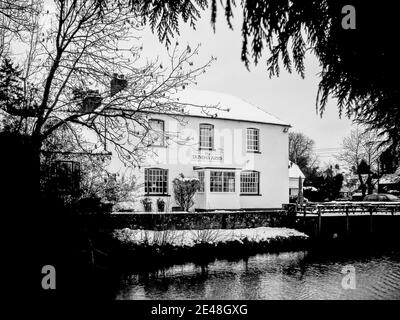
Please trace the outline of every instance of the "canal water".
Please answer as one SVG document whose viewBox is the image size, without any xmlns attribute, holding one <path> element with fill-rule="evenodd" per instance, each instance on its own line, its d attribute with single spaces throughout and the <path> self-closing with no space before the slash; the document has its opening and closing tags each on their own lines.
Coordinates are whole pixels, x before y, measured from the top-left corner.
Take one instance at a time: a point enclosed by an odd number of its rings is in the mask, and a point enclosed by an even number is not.
<svg viewBox="0 0 400 320">
<path fill-rule="evenodd" d="M 115 299 L 258 299 L 400 299 L 400 250 L 393 250 L 382 253 L 356 255 L 319 253 L 306 251 L 294 252 L 287 252 L 276 254 L 261 254 L 238 260 L 216 260 L 207 264 L 199 265 L 189 263 L 170 267 L 151 272 L 132 273 L 123 275 L 118 284 Z"/>
</svg>

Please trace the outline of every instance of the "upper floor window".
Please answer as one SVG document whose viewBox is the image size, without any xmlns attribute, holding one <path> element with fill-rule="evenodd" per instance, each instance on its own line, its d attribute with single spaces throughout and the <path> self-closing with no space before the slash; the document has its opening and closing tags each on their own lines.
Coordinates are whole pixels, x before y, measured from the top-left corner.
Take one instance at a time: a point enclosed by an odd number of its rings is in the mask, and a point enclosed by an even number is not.
<svg viewBox="0 0 400 320">
<path fill-rule="evenodd" d="M 156 146 L 164 146 L 165 144 L 164 122 L 163 120 L 154 119 L 150 119 L 149 121 L 150 135 L 151 141 L 151 145 Z"/>
<path fill-rule="evenodd" d="M 250 152 L 258 152 L 260 151 L 259 144 L 259 129 L 253 128 L 247 128 L 247 151 Z"/>
<path fill-rule="evenodd" d="M 198 177 L 200 184 L 200 186 L 198 192 L 204 192 L 205 188 L 205 182 L 204 177 L 205 179 L 204 171 L 198 171 L 197 174 L 198 172 Z"/>
<path fill-rule="evenodd" d="M 154 194 L 160 195 L 167 194 L 168 192 L 168 170 L 166 169 L 154 168 L 149 168 L 145 169 L 145 193 L 148 195 L 156 195 Z"/>
<path fill-rule="evenodd" d="M 214 126 L 210 124 L 200 124 L 199 139 L 199 145 L 200 149 L 212 150 L 214 147 Z"/>
<path fill-rule="evenodd" d="M 229 171 L 211 171 L 210 174 L 210 192 L 235 192 L 235 172 Z"/>
<path fill-rule="evenodd" d="M 240 177 L 240 190 L 241 194 L 259 194 L 259 172 L 257 171 L 242 171 Z"/>
</svg>

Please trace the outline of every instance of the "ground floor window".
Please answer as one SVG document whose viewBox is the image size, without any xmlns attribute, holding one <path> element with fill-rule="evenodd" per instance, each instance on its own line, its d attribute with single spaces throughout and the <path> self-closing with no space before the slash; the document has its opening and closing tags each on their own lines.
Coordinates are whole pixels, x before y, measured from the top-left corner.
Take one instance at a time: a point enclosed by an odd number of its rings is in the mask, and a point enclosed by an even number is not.
<svg viewBox="0 0 400 320">
<path fill-rule="evenodd" d="M 156 194 L 167 194 L 168 192 L 168 170 L 166 169 L 154 168 L 149 168 L 145 169 L 145 193 L 149 195 Z"/>
<path fill-rule="evenodd" d="M 229 171 L 211 171 L 210 174 L 210 192 L 235 192 L 235 172 Z"/>
<path fill-rule="evenodd" d="M 204 192 L 205 188 L 204 186 L 205 184 L 204 175 L 204 171 L 198 171 L 197 174 L 198 172 L 198 177 L 200 184 L 199 190 L 197 191 L 201 192 Z"/>
<path fill-rule="evenodd" d="M 240 190 L 241 194 L 259 194 L 259 172 L 257 171 L 243 171 L 242 173 L 241 171 L 240 182 Z"/>
</svg>

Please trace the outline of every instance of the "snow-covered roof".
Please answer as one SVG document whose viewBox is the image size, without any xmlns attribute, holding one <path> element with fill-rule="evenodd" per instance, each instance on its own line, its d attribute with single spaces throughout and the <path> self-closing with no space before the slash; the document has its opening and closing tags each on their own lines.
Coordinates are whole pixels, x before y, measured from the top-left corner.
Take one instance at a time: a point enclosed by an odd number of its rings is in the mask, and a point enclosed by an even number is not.
<svg viewBox="0 0 400 320">
<path fill-rule="evenodd" d="M 289 124 L 281 120 L 264 110 L 237 97 L 228 94 L 210 91 L 190 89 L 182 90 L 174 96 L 182 103 L 187 103 L 192 105 L 186 106 L 186 111 L 190 116 L 211 117 L 222 119 L 238 120 L 252 122 L 290 126 Z M 204 108 L 198 107 L 199 106 L 204 106 Z"/>
<path fill-rule="evenodd" d="M 379 183 L 382 184 L 395 184 L 400 183 L 400 176 L 395 173 L 393 174 L 384 174 L 380 179 Z"/>
<path fill-rule="evenodd" d="M 398 167 L 396 171 L 394 173 L 388 174 L 383 174 L 380 178 L 379 183 L 382 184 L 395 184 L 400 183 L 400 167 Z"/>
<path fill-rule="evenodd" d="M 298 166 L 298 165 L 291 161 L 289 161 L 289 178 L 296 178 L 296 179 L 300 177 L 303 179 L 305 178 L 305 176 L 302 172 Z"/>
</svg>

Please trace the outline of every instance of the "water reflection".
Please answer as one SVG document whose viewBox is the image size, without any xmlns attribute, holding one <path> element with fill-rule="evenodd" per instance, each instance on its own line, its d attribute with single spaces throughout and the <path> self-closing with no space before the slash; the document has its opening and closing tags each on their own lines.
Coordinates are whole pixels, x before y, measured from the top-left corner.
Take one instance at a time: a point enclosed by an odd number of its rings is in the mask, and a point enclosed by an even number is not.
<svg viewBox="0 0 400 320">
<path fill-rule="evenodd" d="M 360 257 L 355 259 L 341 258 L 322 259 L 306 252 L 288 252 L 277 254 L 261 254 L 237 261 L 218 260 L 207 265 L 198 265 L 190 263 L 152 272 L 132 274 L 121 279 L 120 289 L 116 296 L 117 299 L 400 299 L 400 252 L 394 252 L 381 256 Z M 344 290 L 341 285 L 343 277 L 342 268 L 346 265 L 351 265 L 355 267 L 356 273 L 356 290 Z"/>
</svg>

